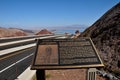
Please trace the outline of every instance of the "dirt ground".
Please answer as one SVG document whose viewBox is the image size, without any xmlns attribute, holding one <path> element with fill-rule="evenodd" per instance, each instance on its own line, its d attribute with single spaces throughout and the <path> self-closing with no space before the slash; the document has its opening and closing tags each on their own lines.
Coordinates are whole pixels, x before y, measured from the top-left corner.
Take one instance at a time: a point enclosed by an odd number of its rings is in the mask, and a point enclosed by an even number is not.
<svg viewBox="0 0 120 80">
<path fill-rule="evenodd" d="M 87 74 L 87 70 L 85 69 L 70 69 L 66 70 L 46 70 L 46 80 L 88 80 L 86 79 L 87 75 L 86 72 Z M 103 77 L 97 76 L 97 80 L 106 80 L 102 78 Z"/>
</svg>

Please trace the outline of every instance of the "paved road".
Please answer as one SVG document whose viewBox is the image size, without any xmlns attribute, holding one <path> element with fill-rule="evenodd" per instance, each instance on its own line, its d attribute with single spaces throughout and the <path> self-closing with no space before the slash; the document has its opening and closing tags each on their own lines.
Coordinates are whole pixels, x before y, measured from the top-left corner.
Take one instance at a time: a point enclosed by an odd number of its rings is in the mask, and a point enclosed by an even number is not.
<svg viewBox="0 0 120 80">
<path fill-rule="evenodd" d="M 13 80 L 19 75 L 29 66 L 30 66 L 32 60 L 33 54 L 35 51 L 35 47 L 31 48 L 17 52 L 16 52 L 12 54 L 17 54 L 15 55 L 10 57 L 0 60 L 0 80 Z"/>
</svg>

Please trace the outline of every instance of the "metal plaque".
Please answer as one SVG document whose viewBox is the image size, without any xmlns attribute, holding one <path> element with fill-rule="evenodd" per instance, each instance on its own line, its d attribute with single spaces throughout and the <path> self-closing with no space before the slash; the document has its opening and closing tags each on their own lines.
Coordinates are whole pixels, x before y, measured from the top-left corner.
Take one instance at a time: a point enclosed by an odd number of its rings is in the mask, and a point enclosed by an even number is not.
<svg viewBox="0 0 120 80">
<path fill-rule="evenodd" d="M 31 69 L 58 69 L 75 68 L 96 67 L 100 67 L 104 66 L 97 52 L 93 43 L 90 38 L 80 38 L 78 39 L 38 39 L 37 42 L 36 52 L 35 53 L 32 66 Z"/>
</svg>

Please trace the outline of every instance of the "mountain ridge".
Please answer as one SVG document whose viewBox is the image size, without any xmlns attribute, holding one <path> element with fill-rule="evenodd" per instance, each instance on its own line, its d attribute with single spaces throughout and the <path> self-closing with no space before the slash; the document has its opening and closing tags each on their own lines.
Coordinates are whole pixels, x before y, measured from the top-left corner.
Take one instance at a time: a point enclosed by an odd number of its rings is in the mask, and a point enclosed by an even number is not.
<svg viewBox="0 0 120 80">
<path fill-rule="evenodd" d="M 5 28 L 1 27 L 0 30 L 0 38 L 7 37 L 12 37 L 23 36 L 27 36 L 27 33 L 19 29 L 13 28 Z"/>
<path fill-rule="evenodd" d="M 118 4 L 113 7 L 109 10 L 101 17 L 92 25 L 88 28 L 82 33 L 81 34 L 79 37 L 91 37 L 91 38 L 93 41 L 100 54 L 101 57 L 105 65 L 105 69 L 109 71 L 110 72 L 114 72 L 115 74 L 117 70 L 118 71 L 120 72 L 120 1 Z"/>
</svg>

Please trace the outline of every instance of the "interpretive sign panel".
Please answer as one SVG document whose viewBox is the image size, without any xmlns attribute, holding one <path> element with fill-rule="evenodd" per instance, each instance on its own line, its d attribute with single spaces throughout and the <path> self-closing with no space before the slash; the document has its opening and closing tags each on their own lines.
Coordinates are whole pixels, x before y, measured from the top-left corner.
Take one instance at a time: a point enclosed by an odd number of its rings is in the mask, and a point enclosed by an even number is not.
<svg viewBox="0 0 120 80">
<path fill-rule="evenodd" d="M 36 52 L 35 53 L 32 66 L 31 69 L 58 69 L 71 68 L 75 68 L 92 67 L 100 67 L 104 66 L 95 48 L 93 43 L 90 38 L 81 38 L 77 39 L 38 39 L 37 42 Z"/>
</svg>

